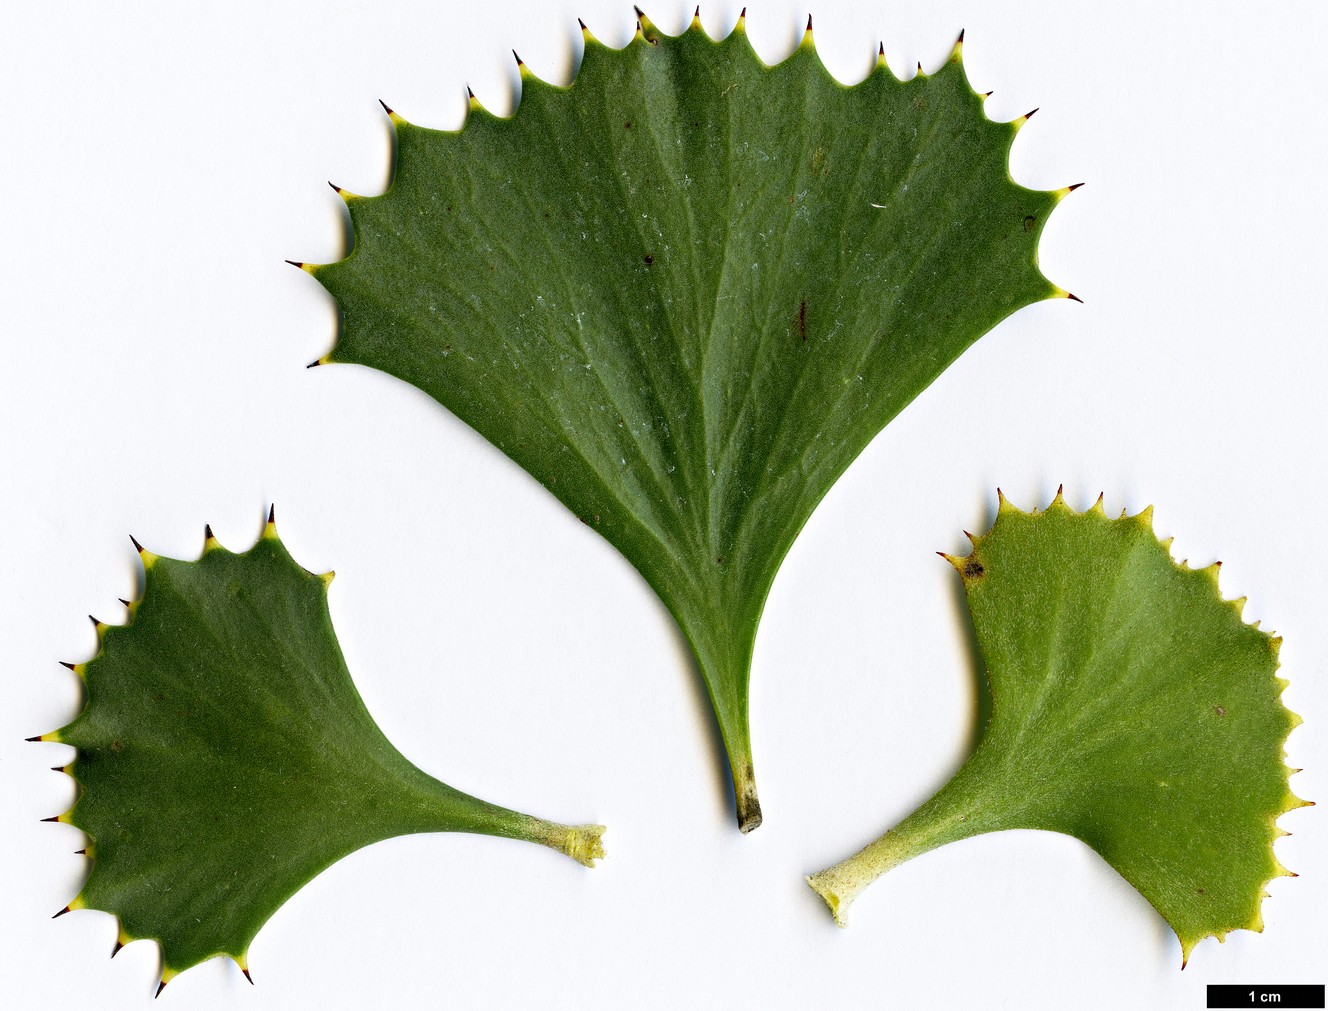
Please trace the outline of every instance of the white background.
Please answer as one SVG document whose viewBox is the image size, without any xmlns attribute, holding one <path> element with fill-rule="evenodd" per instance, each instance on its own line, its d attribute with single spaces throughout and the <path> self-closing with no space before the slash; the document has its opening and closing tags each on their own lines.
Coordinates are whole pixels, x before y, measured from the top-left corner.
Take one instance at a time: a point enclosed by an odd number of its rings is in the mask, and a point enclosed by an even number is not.
<svg viewBox="0 0 1328 1011">
<path fill-rule="evenodd" d="M 974 726 L 974 669 L 956 577 L 934 550 L 964 551 L 961 529 L 986 529 L 999 484 L 1020 507 L 1044 506 L 1061 481 L 1073 506 L 1156 507 L 1157 529 L 1197 565 L 1221 557 L 1223 589 L 1284 636 L 1285 701 L 1308 719 L 1288 742 L 1299 794 L 1325 799 L 1328 630 L 1323 589 L 1325 381 L 1323 5 L 1310 2 L 1068 5 L 825 1 L 815 10 L 817 50 L 842 81 L 866 75 L 881 37 L 894 70 L 940 65 L 962 26 L 968 74 L 996 119 L 1042 108 L 1013 146 L 1014 178 L 1036 188 L 1086 182 L 1054 215 L 1041 246 L 1044 273 L 1085 300 L 1027 307 L 984 338 L 877 438 L 816 512 L 777 578 L 756 646 L 751 717 L 766 825 L 749 838 L 736 833 L 711 721 L 672 621 L 629 565 L 508 460 L 415 389 L 358 367 L 303 368 L 331 345 L 334 307 L 319 285 L 281 260 L 333 261 L 344 252 L 344 211 L 325 179 L 370 195 L 386 185 L 390 133 L 379 97 L 420 125 L 459 126 L 467 82 L 493 111 L 512 109 L 515 47 L 537 75 L 566 83 L 581 49 L 576 14 L 610 45 L 630 38 L 632 9 L 619 1 L 430 3 L 22 5 L 0 32 L 0 537 L 0 1005 L 145 1006 L 159 979 L 155 945 L 135 942 L 112 962 L 113 918 L 91 910 L 52 920 L 86 873 L 76 829 L 38 823 L 72 801 L 65 746 L 21 742 L 67 721 L 78 708 L 77 682 L 56 661 L 87 659 L 95 643 L 87 612 L 116 623 L 141 580 L 130 532 L 159 554 L 196 557 L 205 521 L 234 550 L 252 543 L 273 500 L 282 537 L 306 568 L 339 572 L 330 597 L 336 628 L 363 698 L 390 738 L 422 768 L 471 793 L 559 820 L 607 822 L 609 858 L 592 872 L 534 845 L 456 835 L 401 838 L 355 854 L 309 884 L 272 918 L 251 947 L 252 991 L 231 963 L 216 959 L 175 979 L 160 1006 L 275 1008 L 320 1007 L 1203 1007 L 1205 982 L 1323 982 L 1328 975 L 1323 807 L 1288 815 L 1277 855 L 1302 877 L 1272 882 L 1264 932 L 1202 942 L 1182 974 L 1178 942 L 1150 906 L 1080 842 L 1046 833 L 1007 833 L 948 846 L 894 871 L 863 895 L 842 932 L 801 877 L 852 852 L 928 797 L 961 763 Z M 798 42 L 804 8 L 753 0 L 747 30 L 760 55 L 773 63 Z M 701 12 L 713 35 L 729 31 L 740 4 L 724 0 Z M 691 11 L 675 1 L 648 9 L 663 30 L 679 31 Z"/>
</svg>

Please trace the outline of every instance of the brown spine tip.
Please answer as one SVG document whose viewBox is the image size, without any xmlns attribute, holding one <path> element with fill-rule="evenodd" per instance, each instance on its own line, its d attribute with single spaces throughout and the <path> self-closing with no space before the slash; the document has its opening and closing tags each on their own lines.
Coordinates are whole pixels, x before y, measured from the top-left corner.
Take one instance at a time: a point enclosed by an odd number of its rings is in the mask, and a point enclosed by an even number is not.
<svg viewBox="0 0 1328 1011">
<path fill-rule="evenodd" d="M 390 116 L 389 117 L 393 115 L 393 111 L 383 100 L 379 99 L 380 106 L 384 109 L 385 113 Z"/>
<path fill-rule="evenodd" d="M 242 968 L 242 972 L 245 977 L 251 985 L 254 985 L 254 982 L 248 968 Z"/>
<path fill-rule="evenodd" d="M 117 598 L 122 605 L 126 607 L 131 607 L 130 601 L 124 598 Z M 71 667 L 72 670 L 72 664 Z"/>
<path fill-rule="evenodd" d="M 1067 192 L 1072 192 L 1082 187 L 1085 183 L 1081 182 L 1070 185 L 1067 188 Z"/>
<path fill-rule="evenodd" d="M 137 552 L 142 553 L 144 549 L 140 543 L 136 539 L 132 534 L 130 536 L 131 541 Z"/>
<path fill-rule="evenodd" d="M 699 18 L 700 14 L 700 9 L 699 4 L 695 7 L 694 18 Z"/>
<path fill-rule="evenodd" d="M 956 43 L 962 45 L 964 41 L 965 37 L 965 29 L 961 29 Z"/>
<path fill-rule="evenodd" d="M 747 9 L 745 6 L 740 10 L 739 20 L 745 20 L 747 13 Z"/>
<path fill-rule="evenodd" d="M 97 619 L 93 616 L 89 614 L 88 616 L 89 620 L 93 623 L 94 626 L 100 626 L 102 623 Z"/>
<path fill-rule="evenodd" d="M 1022 117 L 1025 121 L 1032 118 L 1031 117 L 1039 111 L 1040 107 L 1035 107 L 1034 109 L 1027 113 Z"/>
<path fill-rule="evenodd" d="M 920 75 L 923 71 L 922 65 L 920 61 L 918 61 L 917 66 L 917 71 Z"/>
<path fill-rule="evenodd" d="M 60 665 L 71 671 L 76 671 L 76 665 L 72 663 L 68 662 L 60 661 Z"/>
<path fill-rule="evenodd" d="M 306 369 L 310 369 L 318 366 L 323 363 L 319 360 L 314 360 L 306 365 Z"/>
<path fill-rule="evenodd" d="M 166 985 L 166 981 L 164 979 L 160 982 L 153 999 L 155 999 L 160 996 Z"/>
<path fill-rule="evenodd" d="M 26 742 L 42 742 L 42 735 L 37 736 L 31 737 L 25 739 Z"/>
<path fill-rule="evenodd" d="M 472 88 L 467 84 L 467 94 L 468 98 L 472 100 L 476 98 Z"/>
<path fill-rule="evenodd" d="M 583 19 L 578 16 L 577 21 L 580 28 L 583 32 L 589 31 Z"/>
<path fill-rule="evenodd" d="M 62 916 L 71 911 L 71 907 L 67 905 L 67 906 L 60 910 L 60 911 L 53 915 L 52 919 L 58 918 Z"/>
<path fill-rule="evenodd" d="M 273 502 L 270 506 L 269 513 L 266 521 L 270 524 L 275 524 L 275 506 Z"/>
<path fill-rule="evenodd" d="M 62 766 L 58 766 L 56 767 L 50 767 L 52 771 L 59 772 L 57 773 L 62 773 L 66 771 L 66 767 Z"/>
<path fill-rule="evenodd" d="M 60 820 L 60 816 L 59 815 L 41 819 L 42 822 L 47 823 L 58 823 Z M 69 911 L 67 907 L 65 912 Z M 58 916 L 59 914 L 55 914 Z"/>
<path fill-rule="evenodd" d="M 213 531 L 209 524 L 205 524 L 205 539 L 210 540 L 214 539 Z"/>
<path fill-rule="evenodd" d="M 813 23 L 812 16 L 809 12 L 806 29 L 806 32 L 810 33 L 813 29 Z"/>
<path fill-rule="evenodd" d="M 86 848 L 75 850 L 75 855 L 81 855 L 86 856 L 87 852 Z"/>
<path fill-rule="evenodd" d="M 1067 292 L 1067 298 L 1076 302 L 1083 304 L 1083 300 L 1076 295 L 1072 293 Z"/>
<path fill-rule="evenodd" d="M 637 18 L 640 19 L 646 17 L 643 11 L 638 5 L 634 5 L 633 8 Z"/>
<path fill-rule="evenodd" d="M 338 186 L 334 183 L 329 180 L 328 184 L 339 196 L 342 192 L 342 188 Z"/>
<path fill-rule="evenodd" d="M 305 266 L 303 262 L 299 261 L 295 261 L 287 258 L 284 262 L 285 262 L 297 268 L 303 270 Z"/>
<path fill-rule="evenodd" d="M 124 946 L 122 942 L 117 938 L 115 945 L 111 953 L 111 958 L 114 958 Z"/>
<path fill-rule="evenodd" d="M 513 48 L 512 53 L 518 66 L 524 66 L 524 63 L 515 50 Z"/>
<path fill-rule="evenodd" d="M 884 58 L 884 48 L 883 41 L 880 41 L 878 49 L 878 57 Z"/>
</svg>

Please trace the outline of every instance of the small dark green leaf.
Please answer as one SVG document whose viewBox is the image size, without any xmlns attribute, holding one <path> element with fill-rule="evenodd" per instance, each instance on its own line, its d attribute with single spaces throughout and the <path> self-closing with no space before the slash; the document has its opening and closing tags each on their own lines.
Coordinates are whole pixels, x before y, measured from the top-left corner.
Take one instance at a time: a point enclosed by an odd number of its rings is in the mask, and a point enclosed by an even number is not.
<svg viewBox="0 0 1328 1011">
<path fill-rule="evenodd" d="M 209 535 L 203 556 L 196 563 L 167 559 L 142 550 L 146 587 L 126 626 L 98 626 L 102 648 L 92 660 L 73 667 L 86 681 L 87 706 L 71 724 L 39 739 L 73 745 L 79 752 L 67 770 L 82 788 L 73 810 L 58 819 L 88 833 L 91 873 L 71 908 L 99 908 L 120 918 L 120 944 L 143 937 L 161 941 L 165 980 L 212 956 L 228 955 L 243 967 L 256 932 L 285 900 L 328 865 L 369 843 L 408 833 L 463 831 L 518 838 L 550 846 L 589 866 L 601 855 L 601 826 L 569 827 L 506 810 L 457 791 L 417 769 L 389 743 L 370 716 L 352 683 L 331 625 L 326 589 L 332 575 L 314 576 L 292 561 L 270 521 L 262 538 L 245 554 L 230 553 Z"/>
</svg>

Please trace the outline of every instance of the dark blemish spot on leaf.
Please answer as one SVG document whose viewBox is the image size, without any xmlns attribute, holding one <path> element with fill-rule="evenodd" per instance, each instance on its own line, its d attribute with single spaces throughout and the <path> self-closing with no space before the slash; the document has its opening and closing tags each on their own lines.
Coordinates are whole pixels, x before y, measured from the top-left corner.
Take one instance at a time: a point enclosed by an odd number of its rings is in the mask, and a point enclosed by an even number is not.
<svg viewBox="0 0 1328 1011">
<path fill-rule="evenodd" d="M 653 254 L 644 254 L 643 261 L 646 266 L 649 266 L 653 264 L 654 260 Z"/>
<path fill-rule="evenodd" d="M 914 100 L 914 107 L 919 111 L 925 108 L 925 100 L 919 97 Z"/>
<path fill-rule="evenodd" d="M 975 559 L 971 559 L 964 564 L 963 575 L 964 579 L 978 578 L 984 575 L 985 569 L 981 562 Z"/>
<path fill-rule="evenodd" d="M 1202 895 L 1206 893 L 1206 890 L 1203 888 L 1199 888 L 1197 889 L 1196 890 L 1197 894 Z"/>
<path fill-rule="evenodd" d="M 800 303 L 797 320 L 797 325 L 802 343 L 806 343 L 807 339 L 807 304 L 804 298 Z"/>
<path fill-rule="evenodd" d="M 1226 714 L 1226 709 L 1221 705 L 1215 707 L 1216 714 L 1220 717 L 1224 717 Z"/>
<path fill-rule="evenodd" d="M 123 750 L 123 745 L 121 741 L 117 739 L 112 742 L 111 746 L 114 751 L 118 752 Z"/>
<path fill-rule="evenodd" d="M 658 38 L 654 37 L 649 37 L 648 40 L 652 46 L 659 46 L 660 43 Z"/>
<path fill-rule="evenodd" d="M 1028 215 L 1023 220 L 1023 224 L 1025 232 L 1032 232 L 1036 224 L 1036 216 Z"/>
<path fill-rule="evenodd" d="M 630 130 L 632 127 L 632 122 L 629 120 L 624 123 L 624 129 Z"/>
<path fill-rule="evenodd" d="M 715 560 L 716 564 L 722 565 L 724 561 L 723 556 L 716 556 Z"/>
</svg>

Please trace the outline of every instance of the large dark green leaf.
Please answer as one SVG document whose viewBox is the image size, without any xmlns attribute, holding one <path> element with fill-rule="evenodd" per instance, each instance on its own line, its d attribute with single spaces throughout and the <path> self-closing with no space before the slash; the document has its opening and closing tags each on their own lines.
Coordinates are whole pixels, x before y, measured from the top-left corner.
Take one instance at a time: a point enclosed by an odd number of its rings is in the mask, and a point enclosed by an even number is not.
<svg viewBox="0 0 1328 1011">
<path fill-rule="evenodd" d="M 144 937 L 161 941 L 164 984 L 181 970 L 218 954 L 233 957 L 243 969 L 250 942 L 264 922 L 307 881 L 344 855 L 377 841 L 408 833 L 460 831 L 519 838 L 551 846 L 589 866 L 601 855 L 600 826 L 565 826 L 497 807 L 449 787 L 416 768 L 391 745 L 371 718 L 350 678 L 331 625 L 326 590 L 332 574 L 313 575 L 292 561 L 270 521 L 262 538 L 243 555 L 224 550 L 210 537 L 198 562 L 171 560 L 142 551 L 146 587 L 126 626 L 98 626 L 102 648 L 92 660 L 72 667 L 86 682 L 87 706 L 72 723 L 39 739 L 73 745 L 79 752 L 67 770 L 82 786 L 74 809 L 54 820 L 74 825 L 90 836 L 91 874 L 69 909 L 95 908 L 119 917 L 121 944 Z"/>
<path fill-rule="evenodd" d="M 388 372 L 422 389 L 494 443 L 631 560 L 668 606 L 694 651 L 728 750 L 742 829 L 760 824 L 748 722 L 748 678 L 757 623 L 778 566 L 816 504 L 872 437 L 980 336 L 1022 305 L 1065 295 L 1036 268 L 1037 241 L 1051 209 L 1068 190 L 1035 193 L 1008 178 L 1007 153 L 1020 124 L 988 121 L 961 67 L 962 44 L 936 74 L 899 82 L 881 60 L 864 82 L 848 88 L 832 79 L 815 54 L 810 28 L 794 54 L 774 68 L 762 65 L 739 28 L 720 43 L 707 38 L 697 21 L 680 37 L 665 36 L 645 20 L 624 50 L 606 49 L 585 32 L 585 58 L 571 87 L 553 87 L 523 70 L 519 108 L 510 119 L 495 118 L 472 101 L 469 123 L 455 134 L 420 128 L 393 114 L 398 151 L 392 185 L 380 198 L 347 197 L 356 243 L 345 261 L 308 268 L 340 304 L 343 329 L 324 362 L 358 363 Z"/>
<path fill-rule="evenodd" d="M 996 523 L 966 557 L 950 558 L 962 579 L 990 689 L 991 715 L 977 750 L 949 783 L 907 819 L 856 855 L 809 878 L 842 925 L 848 907 L 860 891 L 888 869 L 946 843 L 1006 828 L 1042 829 L 1074 835 L 1095 849 L 1155 906 L 1177 933 L 1185 958 L 1201 938 L 1240 929 L 1262 930 L 1260 902 L 1269 879 L 1287 873 L 1273 853 L 1279 816 L 1305 803 L 1290 791 L 1282 744 L 1299 719 L 1279 701 L 1285 681 L 1276 675 L 1281 640 L 1240 619 L 1245 600 L 1223 600 L 1218 590 L 1218 564 L 1199 570 L 1176 564 L 1151 529 L 1151 512 L 1109 521 L 1099 503 L 1085 514 L 1071 512 L 1059 494 L 1045 512 L 1022 513 L 1002 498 Z"/>
</svg>

